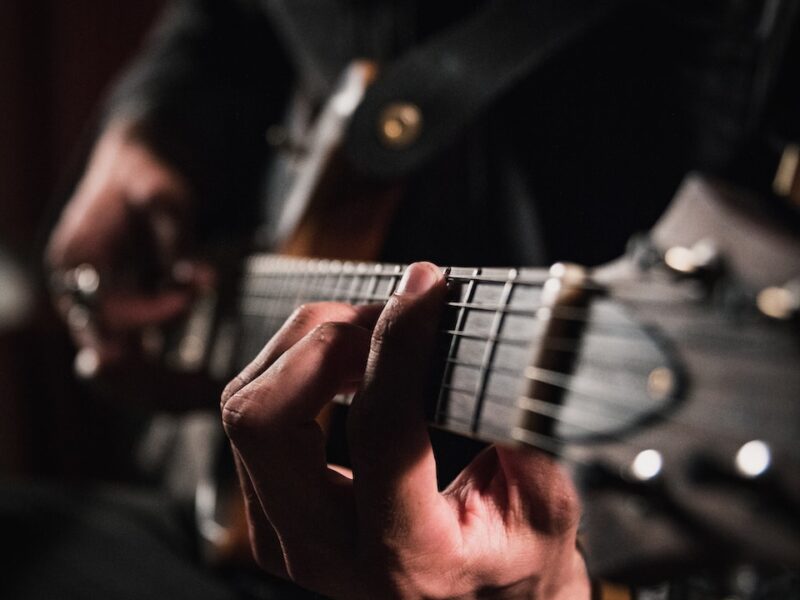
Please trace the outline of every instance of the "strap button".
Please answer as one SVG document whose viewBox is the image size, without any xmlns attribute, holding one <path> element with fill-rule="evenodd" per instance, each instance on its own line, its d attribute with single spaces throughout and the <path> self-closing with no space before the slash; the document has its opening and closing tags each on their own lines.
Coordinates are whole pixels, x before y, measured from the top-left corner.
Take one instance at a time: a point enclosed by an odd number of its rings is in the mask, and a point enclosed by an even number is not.
<svg viewBox="0 0 800 600">
<path fill-rule="evenodd" d="M 378 125 L 378 134 L 381 141 L 389 149 L 402 150 L 411 146 L 421 135 L 423 122 L 421 110 L 415 104 L 407 102 L 395 102 L 386 106 L 380 114 Z"/>
</svg>

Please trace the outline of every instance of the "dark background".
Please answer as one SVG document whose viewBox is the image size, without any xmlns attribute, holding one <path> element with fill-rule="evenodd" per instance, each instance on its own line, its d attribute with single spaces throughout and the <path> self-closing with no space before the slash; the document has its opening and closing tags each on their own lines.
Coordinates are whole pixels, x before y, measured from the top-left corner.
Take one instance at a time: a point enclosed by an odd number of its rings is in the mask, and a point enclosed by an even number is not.
<svg viewBox="0 0 800 600">
<path fill-rule="evenodd" d="M 0 331 L 0 476 L 46 477 L 68 480 L 118 477 L 114 458 L 124 450 L 114 432 L 115 409 L 99 401 L 71 376 L 72 348 L 44 293 L 39 266 L 45 222 L 63 195 L 89 142 L 91 119 L 103 94 L 121 68 L 129 61 L 164 1 L 109 2 L 105 0 L 1 0 L 0 5 L 0 250 L 11 253 L 25 268 L 38 290 L 28 318 L 20 325 Z"/>
</svg>

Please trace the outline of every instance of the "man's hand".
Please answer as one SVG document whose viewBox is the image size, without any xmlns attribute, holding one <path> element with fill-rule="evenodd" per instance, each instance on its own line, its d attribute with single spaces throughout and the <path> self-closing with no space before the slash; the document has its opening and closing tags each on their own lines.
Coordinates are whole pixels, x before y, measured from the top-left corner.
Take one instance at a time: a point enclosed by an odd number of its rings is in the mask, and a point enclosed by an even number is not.
<svg viewBox="0 0 800 600">
<path fill-rule="evenodd" d="M 138 334 L 142 328 L 165 321 L 180 314 L 189 304 L 192 286 L 209 278 L 209 271 L 188 265 L 177 274 L 183 279 L 181 287 L 174 285 L 173 270 L 185 249 L 191 211 L 189 186 L 182 176 L 158 157 L 134 135 L 134 128 L 126 123 L 111 123 L 98 141 L 85 172 L 51 236 L 45 258 L 56 283 L 72 274 L 76 268 L 87 264 L 92 284 L 100 286 L 88 307 L 75 302 L 75 296 L 61 292 L 56 299 L 57 307 L 64 317 L 78 346 L 94 354 L 96 371 L 119 364 L 137 350 Z"/>
<path fill-rule="evenodd" d="M 426 427 L 422 399 L 440 312 L 446 292 L 444 279 L 433 265 L 420 263 L 411 266 L 374 326 L 376 308 L 329 303 L 306 306 L 294 315 L 248 368 L 227 387 L 222 400 L 223 423 L 233 445 L 246 502 L 253 551 L 262 568 L 334 598 L 524 598 L 578 600 L 589 597 L 589 581 L 575 541 L 580 508 L 572 486 L 551 459 L 539 453 L 490 448 L 477 457 L 444 492 L 438 492 L 434 459 Z M 358 389 L 347 423 L 353 468 L 352 475 L 326 465 L 324 436 L 314 418 L 335 394 Z"/>
</svg>

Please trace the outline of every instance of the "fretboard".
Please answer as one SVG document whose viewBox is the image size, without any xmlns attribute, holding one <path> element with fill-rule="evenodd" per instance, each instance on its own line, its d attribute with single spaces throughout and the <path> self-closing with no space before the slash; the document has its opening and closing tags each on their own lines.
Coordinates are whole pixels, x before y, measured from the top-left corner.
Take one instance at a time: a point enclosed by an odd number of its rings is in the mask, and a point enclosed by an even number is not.
<svg viewBox="0 0 800 600">
<path fill-rule="evenodd" d="M 605 434 L 637 419 L 657 402 L 647 390 L 648 376 L 665 364 L 664 352 L 616 300 L 596 293 L 588 279 L 574 288 L 579 296 L 592 296 L 591 303 L 577 301 L 570 292 L 553 305 L 551 292 L 564 283 L 546 269 L 443 268 L 451 292 L 440 323 L 437 358 L 431 369 L 435 379 L 427 408 L 431 424 L 460 434 L 491 442 L 524 443 L 557 452 L 559 441 Z M 403 265 L 349 263 L 258 255 L 246 261 L 232 319 L 219 325 L 211 350 L 223 367 L 216 372 L 227 377 L 250 362 L 298 306 L 309 302 L 336 301 L 354 304 L 383 303 L 393 294 L 405 270 Z"/>
<path fill-rule="evenodd" d="M 429 412 L 432 423 L 459 433 L 488 440 L 508 440 L 516 419 L 516 398 L 520 392 L 520 380 L 530 362 L 532 344 L 541 329 L 541 321 L 537 318 L 543 285 L 549 276 L 546 270 L 443 268 L 451 293 L 441 321 L 438 358 L 434 368 L 438 384 L 430 403 Z M 252 359 L 297 307 L 308 302 L 336 301 L 354 304 L 383 303 L 393 294 L 404 272 L 403 265 L 351 263 L 334 261 L 295 259 L 259 254 L 249 259 L 243 273 L 239 300 L 240 330 L 236 361 L 239 368 Z"/>
</svg>

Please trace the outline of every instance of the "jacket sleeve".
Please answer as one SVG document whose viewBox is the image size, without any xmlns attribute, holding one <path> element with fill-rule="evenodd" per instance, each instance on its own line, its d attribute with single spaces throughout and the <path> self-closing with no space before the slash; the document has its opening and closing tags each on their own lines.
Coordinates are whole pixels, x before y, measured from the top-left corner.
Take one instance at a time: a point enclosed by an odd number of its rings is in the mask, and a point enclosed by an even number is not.
<svg viewBox="0 0 800 600">
<path fill-rule="evenodd" d="M 238 227 L 253 216 L 254 202 L 246 200 L 255 198 L 267 152 L 264 133 L 267 126 L 280 118 L 290 80 L 289 66 L 266 17 L 256 1 L 238 0 L 175 0 L 167 8 L 138 57 L 113 89 L 106 106 L 105 120 L 126 119 L 136 124 L 136 131 L 161 157 L 184 173 L 192 184 L 199 204 L 200 231 L 223 230 Z"/>
</svg>

